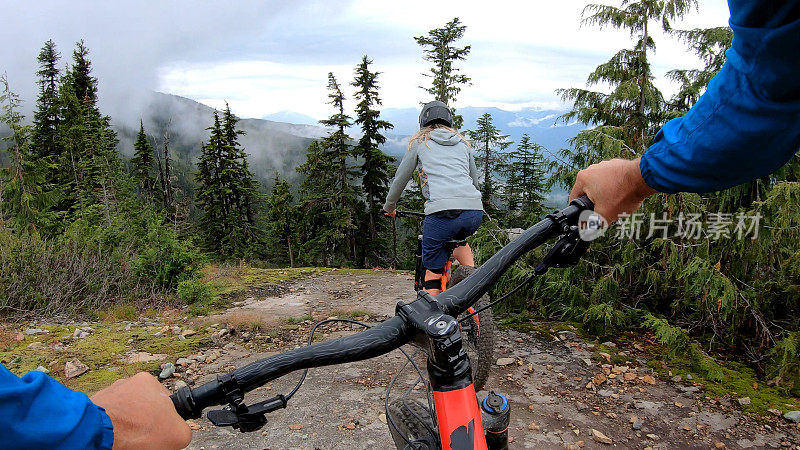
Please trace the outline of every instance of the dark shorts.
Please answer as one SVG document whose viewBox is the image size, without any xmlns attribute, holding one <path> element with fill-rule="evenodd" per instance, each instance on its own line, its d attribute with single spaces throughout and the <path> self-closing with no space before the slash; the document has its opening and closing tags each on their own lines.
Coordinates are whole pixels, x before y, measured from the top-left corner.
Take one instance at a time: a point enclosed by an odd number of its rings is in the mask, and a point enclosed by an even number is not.
<svg viewBox="0 0 800 450">
<path fill-rule="evenodd" d="M 432 214 L 425 216 L 423 223 L 422 262 L 425 268 L 431 270 L 439 270 L 443 268 L 450 256 L 448 249 L 444 245 L 446 241 L 454 239 L 465 239 L 474 233 L 480 226 L 484 211 L 476 210 L 464 210 L 455 218 L 442 217 Z"/>
</svg>

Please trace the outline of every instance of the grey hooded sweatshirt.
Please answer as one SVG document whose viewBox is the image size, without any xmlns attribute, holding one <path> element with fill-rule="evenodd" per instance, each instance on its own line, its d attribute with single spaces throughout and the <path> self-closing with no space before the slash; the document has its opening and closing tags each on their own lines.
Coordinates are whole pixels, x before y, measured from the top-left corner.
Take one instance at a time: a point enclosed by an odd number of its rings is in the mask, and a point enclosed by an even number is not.
<svg viewBox="0 0 800 450">
<path fill-rule="evenodd" d="M 430 135 L 431 139 L 426 141 L 418 140 L 411 144 L 398 167 L 383 208 L 387 211 L 394 211 L 397 203 L 415 168 L 419 171 L 423 196 L 426 198 L 424 210 L 426 215 L 445 210 L 483 210 L 479 185 L 479 176 L 471 150 L 463 140 L 455 133 L 445 129 L 433 129 Z"/>
</svg>

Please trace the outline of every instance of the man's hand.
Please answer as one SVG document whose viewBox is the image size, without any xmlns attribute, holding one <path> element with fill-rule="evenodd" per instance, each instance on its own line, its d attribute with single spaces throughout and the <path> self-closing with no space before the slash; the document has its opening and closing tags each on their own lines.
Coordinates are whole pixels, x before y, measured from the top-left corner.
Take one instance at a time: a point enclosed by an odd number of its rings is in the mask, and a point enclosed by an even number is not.
<svg viewBox="0 0 800 450">
<path fill-rule="evenodd" d="M 177 413 L 166 389 L 152 375 L 142 372 L 127 379 L 119 380 L 91 397 L 92 402 L 104 408 L 112 421 L 114 438 L 113 445 L 114 450 L 121 449 L 180 449 L 186 447 L 191 439 L 191 432 L 187 424 Z"/>
<path fill-rule="evenodd" d="M 393 218 L 396 217 L 396 210 L 392 210 L 391 212 L 385 211 L 383 211 L 384 215 L 388 216 Z"/>
<path fill-rule="evenodd" d="M 640 207 L 645 198 L 658 192 L 649 187 L 642 178 L 639 166 L 639 159 L 633 160 L 614 159 L 594 164 L 585 169 L 578 172 L 575 184 L 572 189 L 569 197 L 570 201 L 585 194 L 595 205 L 594 210 L 609 222 L 615 222 L 621 213 L 632 214 Z"/>
</svg>

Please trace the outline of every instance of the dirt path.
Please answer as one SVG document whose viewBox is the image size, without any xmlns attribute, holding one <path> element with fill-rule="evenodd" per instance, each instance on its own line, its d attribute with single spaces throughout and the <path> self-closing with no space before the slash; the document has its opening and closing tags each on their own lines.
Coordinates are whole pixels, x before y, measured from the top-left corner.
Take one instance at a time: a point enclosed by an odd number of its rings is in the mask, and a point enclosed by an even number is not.
<svg viewBox="0 0 800 450">
<path fill-rule="evenodd" d="M 494 367 L 487 386 L 508 395 L 512 403 L 511 448 L 710 448 L 800 448 L 800 429 L 782 419 L 756 419 L 741 414 L 735 401 L 707 399 L 698 386 L 660 379 L 646 367 L 635 349 L 619 349 L 631 362 L 626 366 L 613 366 L 598 358 L 595 348 L 568 331 L 546 336 L 507 330 L 499 333 L 496 358 L 511 358 L 511 364 Z M 398 351 L 364 362 L 312 370 L 300 392 L 290 401 L 288 408 L 268 415 L 269 423 L 259 432 L 243 434 L 233 430 L 214 427 L 204 418 L 193 423 L 194 435 L 190 449 L 286 448 L 307 449 L 380 449 L 393 447 L 382 411 L 386 385 L 405 359 Z M 236 323 L 261 322 L 269 332 L 238 332 L 220 324 L 219 349 L 207 349 L 194 361 L 179 365 L 180 377 L 200 383 L 212 379 L 216 374 L 287 349 L 303 345 L 312 321 L 333 315 L 356 315 L 372 323 L 392 315 L 397 299 L 409 300 L 414 296 L 408 276 L 383 272 L 353 275 L 334 271 L 295 282 L 282 297 L 251 298 L 211 321 Z M 299 375 L 291 374 L 251 393 L 247 398 L 250 404 L 291 389 Z M 354 331 L 348 324 L 328 329 L 322 337 L 329 339 Z M 593 436 L 593 428 L 614 441 L 611 445 L 599 443 Z M 402 388 L 393 391 L 393 398 L 402 393 Z M 404 377 L 406 387 L 411 376 Z"/>
</svg>

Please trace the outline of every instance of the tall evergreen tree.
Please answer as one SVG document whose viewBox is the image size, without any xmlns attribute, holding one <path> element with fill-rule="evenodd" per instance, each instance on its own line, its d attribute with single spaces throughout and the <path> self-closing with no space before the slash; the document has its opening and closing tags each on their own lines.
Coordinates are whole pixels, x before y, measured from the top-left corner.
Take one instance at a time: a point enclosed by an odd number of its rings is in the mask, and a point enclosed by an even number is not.
<svg viewBox="0 0 800 450">
<path fill-rule="evenodd" d="M 463 118 L 455 113 L 452 105 L 463 86 L 470 83 L 471 78 L 461 73 L 459 69 L 454 66 L 456 62 L 465 60 L 471 50 L 471 46 L 458 47 L 454 44 L 462 38 L 466 30 L 466 26 L 461 24 L 460 20 L 457 16 L 443 27 L 430 30 L 426 36 L 414 37 L 415 41 L 423 48 L 424 60 L 431 62 L 433 66 L 425 76 L 432 78 L 432 86 L 424 89 L 436 99 L 450 105 L 454 113 L 454 126 L 459 129 L 463 124 Z"/>
<path fill-rule="evenodd" d="M 206 247 L 225 257 L 242 257 L 262 253 L 262 233 L 259 214 L 260 198 L 254 176 L 249 170 L 245 152 L 238 142 L 238 136 L 243 133 L 237 129 L 238 120 L 227 105 L 221 121 L 219 115 L 215 110 L 213 126 L 209 127 L 210 135 L 208 143 L 203 144 L 198 164 L 196 179 L 198 185 L 196 193 L 197 204 L 201 211 L 200 232 L 204 238 Z"/>
<path fill-rule="evenodd" d="M 662 94 L 653 84 L 653 77 L 647 51 L 655 49 L 655 43 L 650 32 L 650 23 L 656 20 L 665 31 L 672 31 L 671 22 L 683 16 L 696 6 L 696 0 L 644 0 L 636 1 L 624 0 L 621 7 L 590 3 L 584 10 L 583 23 L 627 30 L 636 40 L 634 48 L 620 50 L 608 62 L 597 67 L 587 80 L 589 86 L 598 84 L 611 86 L 611 93 L 606 93 L 575 88 L 558 90 L 564 100 L 574 102 L 573 110 L 561 117 L 566 121 L 575 119 L 582 123 L 601 125 L 591 130 L 580 134 L 572 143 L 577 147 L 582 147 L 589 163 L 612 157 L 639 155 L 646 148 L 663 122 L 664 116 L 664 100 Z"/>
<path fill-rule="evenodd" d="M 44 161 L 48 166 L 48 180 L 53 181 L 55 177 L 55 162 L 61 152 L 57 134 L 60 120 L 59 85 L 59 70 L 57 66 L 60 56 L 52 40 L 47 40 L 38 55 L 39 70 L 37 72 L 39 91 L 33 118 L 33 124 L 31 149 L 34 156 Z"/>
<path fill-rule="evenodd" d="M 551 274 L 536 288 L 538 297 L 555 299 L 546 309 L 552 314 L 583 320 L 585 327 L 604 333 L 633 322 L 654 330 L 655 336 L 686 364 L 709 380 L 721 381 L 725 373 L 705 353 L 695 336 L 710 347 L 753 357 L 749 362 L 762 367 L 770 354 L 763 350 L 773 345 L 770 374 L 788 380 L 788 387 L 800 388 L 800 365 L 786 359 L 800 354 L 800 340 L 777 323 L 798 323 L 797 295 L 788 302 L 785 288 L 777 288 L 775 280 L 797 286 L 799 273 L 796 247 L 797 215 L 774 214 L 778 211 L 796 211 L 800 196 L 797 183 L 782 180 L 796 180 L 797 158 L 784 169 L 762 181 L 763 190 L 742 194 L 735 189 L 703 196 L 687 193 L 649 199 L 633 218 L 623 218 L 619 227 L 594 242 L 584 264 Z M 590 5 L 588 21 L 630 29 L 637 43 L 633 50 L 623 50 L 589 76 L 589 85 L 602 82 L 611 87 L 610 94 L 573 89 L 561 91 L 565 98 L 575 100 L 573 111 L 566 116 L 592 126 L 572 140 L 573 148 L 562 152 L 553 181 L 570 187 L 578 170 L 602 159 L 617 157 L 636 158 L 650 144 L 653 135 L 670 116 L 683 114 L 705 88 L 694 81 L 709 78 L 723 65 L 727 33 L 723 30 L 694 30 L 690 33 L 673 32 L 682 38 L 701 42 L 705 66 L 696 72 L 681 72 L 682 90 L 668 105 L 652 84 L 645 54 L 655 46 L 647 31 L 648 21 L 657 21 L 671 31 L 670 21 L 683 15 L 695 2 L 624 2 L 621 8 Z M 758 239 L 742 238 L 742 227 L 757 222 L 758 214 L 772 223 L 761 230 Z"/>
<path fill-rule="evenodd" d="M 218 150 L 221 145 L 221 127 L 217 111 L 213 111 L 214 124 L 207 129 L 211 132 L 208 142 L 201 144 L 201 152 L 198 160 L 195 180 L 197 184 L 196 195 L 196 204 L 201 213 L 199 220 L 199 234 L 203 235 L 205 247 L 215 252 L 221 252 L 221 241 L 227 233 L 228 211 L 220 178 L 220 155 Z M 164 180 L 163 171 L 160 179 Z"/>
<path fill-rule="evenodd" d="M 297 167 L 297 172 L 305 176 L 299 191 L 303 194 L 299 200 L 299 207 L 303 212 L 302 241 L 302 255 L 305 261 L 313 265 L 331 266 L 336 262 L 342 263 L 342 258 L 335 253 L 340 250 L 340 242 L 345 236 L 343 229 L 342 211 L 333 195 L 337 190 L 338 175 L 328 153 L 318 140 L 311 143 L 307 149 L 305 162 Z"/>
<path fill-rule="evenodd" d="M 386 121 L 380 119 L 380 112 L 374 108 L 382 104 L 378 92 L 379 87 L 377 79 L 380 72 L 372 72 L 369 67 L 372 62 L 366 55 L 355 69 L 356 77 L 352 84 L 357 90 L 354 97 L 358 100 L 355 123 L 361 126 L 362 134 L 354 153 L 364 159 L 361 166 L 362 178 L 361 184 L 366 199 L 368 220 L 366 234 L 368 238 L 362 247 L 367 258 L 366 266 L 376 265 L 382 260 L 386 260 L 385 256 L 388 245 L 388 221 L 382 219 L 381 207 L 385 200 L 390 180 L 391 164 L 396 159 L 387 155 L 378 147 L 386 142 L 386 137 L 380 132 L 392 129 L 393 125 Z"/>
<path fill-rule="evenodd" d="M 133 165 L 132 169 L 134 177 L 137 182 L 139 191 L 142 196 L 149 201 L 152 200 L 155 192 L 155 180 L 152 173 L 154 165 L 154 151 L 145 133 L 143 125 L 143 121 L 140 121 L 140 128 L 134 146 L 134 156 L 131 161 Z"/>
<path fill-rule="evenodd" d="M 31 128 L 23 124 L 24 117 L 19 111 L 21 100 L 10 90 L 5 74 L 0 76 L 0 123 L 8 127 L 12 134 L 1 139 L 6 143 L 6 150 L 9 154 L 10 163 L 8 167 L 0 168 L 0 223 L 7 219 L 21 228 L 34 227 L 44 231 L 50 230 L 55 224 L 55 217 L 50 210 L 55 198 L 54 192 L 46 177 L 48 168 L 31 149 Z"/>
<path fill-rule="evenodd" d="M 71 75 L 69 79 L 75 97 L 82 103 L 89 104 L 95 107 L 97 99 L 97 79 L 91 75 L 92 70 L 90 61 L 88 58 L 89 50 L 85 45 L 83 40 L 76 43 L 76 48 L 73 52 L 73 66 L 70 71 Z"/>
<path fill-rule="evenodd" d="M 112 130 L 109 117 L 102 115 L 97 106 L 97 80 L 91 73 L 91 63 L 88 59 L 88 50 L 81 40 L 73 52 L 73 64 L 66 72 L 60 84 L 59 101 L 62 107 L 62 118 L 59 124 L 59 141 L 64 150 L 57 162 L 60 186 L 64 194 L 59 205 L 59 210 L 68 216 L 80 216 L 92 222 L 100 221 L 108 225 L 120 202 L 128 193 L 119 193 L 129 188 L 125 180 L 122 163 L 116 150 L 117 140 L 116 133 Z"/>
<path fill-rule="evenodd" d="M 174 183 L 175 177 L 173 169 L 173 162 L 170 150 L 170 135 L 171 118 L 164 131 L 162 139 L 161 151 L 155 153 L 156 165 L 158 172 L 158 186 L 160 186 L 159 196 L 161 201 L 161 206 L 163 211 L 174 219 L 176 211 L 175 206 L 175 187 Z"/>
<path fill-rule="evenodd" d="M 227 162 L 223 169 L 223 183 L 231 187 L 231 203 L 238 217 L 234 225 L 238 230 L 237 234 L 241 235 L 243 239 L 251 244 L 251 249 L 257 248 L 259 252 L 263 250 L 259 248 L 262 241 L 263 230 L 260 221 L 260 210 L 263 205 L 263 196 L 259 191 L 258 184 L 249 168 L 246 152 L 239 142 L 239 136 L 244 135 L 244 131 L 237 128 L 239 120 L 231 111 L 227 103 L 223 114 L 222 121 L 223 139 L 224 145 L 222 150 L 223 160 Z"/>
<path fill-rule="evenodd" d="M 334 113 L 327 119 L 319 122 L 335 130 L 320 142 L 325 161 L 331 165 L 334 175 L 334 183 L 331 190 L 326 194 L 331 196 L 332 208 L 328 213 L 334 238 L 334 252 L 348 261 L 354 261 L 356 257 L 356 246 L 357 214 L 361 206 L 358 199 L 359 193 L 355 185 L 354 180 L 359 173 L 351 166 L 352 157 L 356 156 L 356 149 L 348 143 L 353 139 L 347 134 L 347 130 L 351 125 L 351 118 L 344 111 L 344 103 L 345 97 L 342 90 L 333 73 L 329 73 L 328 77 L 329 103 L 334 107 Z"/>
<path fill-rule="evenodd" d="M 503 135 L 500 131 L 492 122 L 493 118 L 490 113 L 484 113 L 477 121 L 475 130 L 470 130 L 468 133 L 478 153 L 476 162 L 483 175 L 483 181 L 481 185 L 481 195 L 484 206 L 490 214 L 497 211 L 495 203 L 499 188 L 496 178 L 497 172 L 502 169 L 506 156 L 503 152 L 511 143 L 508 139 L 508 135 Z"/>
<path fill-rule="evenodd" d="M 288 256 L 289 267 L 294 267 L 294 258 L 295 242 L 297 231 L 297 216 L 289 183 L 276 172 L 271 194 L 266 199 L 267 212 L 266 216 L 267 222 L 266 231 L 267 245 L 277 261 L 284 262 Z"/>
<path fill-rule="evenodd" d="M 542 152 L 542 146 L 532 141 L 528 135 L 524 133 L 515 151 L 509 154 L 510 161 L 507 167 L 506 195 L 511 225 L 523 226 L 532 222 L 543 214 L 545 209 L 543 203 L 545 199 L 544 194 L 547 182 L 546 171 L 546 165 Z"/>
</svg>

